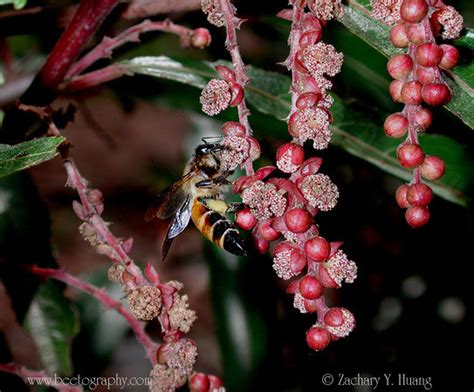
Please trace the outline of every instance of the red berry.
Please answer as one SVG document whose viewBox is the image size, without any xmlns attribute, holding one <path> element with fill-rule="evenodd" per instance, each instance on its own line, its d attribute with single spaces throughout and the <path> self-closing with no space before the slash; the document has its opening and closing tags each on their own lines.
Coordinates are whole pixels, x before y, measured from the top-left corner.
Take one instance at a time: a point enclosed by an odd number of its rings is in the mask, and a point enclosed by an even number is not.
<svg viewBox="0 0 474 392">
<path fill-rule="evenodd" d="M 421 183 L 417 183 L 410 186 L 407 193 L 407 200 L 412 206 L 416 206 L 425 207 L 429 205 L 433 198 L 433 192 L 431 188 L 425 184 Z"/>
<path fill-rule="evenodd" d="M 424 129 L 426 129 L 430 127 L 432 122 L 432 115 L 430 111 L 430 110 L 423 108 L 419 108 L 413 117 L 415 124 Z"/>
<path fill-rule="evenodd" d="M 403 54 L 393 56 L 388 62 L 387 65 L 387 70 L 391 77 L 398 80 L 402 80 L 407 78 L 411 72 L 413 67 L 413 62 L 409 55 Z"/>
<path fill-rule="evenodd" d="M 407 194 L 409 187 L 407 184 L 402 184 L 397 190 L 395 194 L 395 198 L 397 203 L 400 207 L 401 208 L 407 208 L 411 206 L 408 202 L 407 198 Z"/>
<path fill-rule="evenodd" d="M 280 233 L 274 229 L 271 225 L 271 221 L 265 221 L 258 226 L 257 230 L 259 237 L 267 241 L 273 241 L 277 239 L 280 235 Z"/>
<path fill-rule="evenodd" d="M 318 301 L 314 300 L 312 300 L 304 299 L 303 304 L 304 302 L 304 307 L 308 313 L 316 313 L 318 309 Z"/>
<path fill-rule="evenodd" d="M 406 24 L 405 26 L 405 30 L 408 38 L 410 42 L 416 44 L 420 44 L 424 42 L 425 38 L 425 34 L 424 27 L 420 24 Z"/>
<path fill-rule="evenodd" d="M 391 29 L 390 37 L 391 41 L 395 47 L 402 48 L 407 47 L 409 43 L 409 41 L 408 37 L 406 33 L 404 24 L 398 24 Z"/>
<path fill-rule="evenodd" d="M 409 23 L 417 23 L 421 22 L 428 12 L 428 5 L 425 0 L 404 0 L 401 5 L 400 11 L 400 15 L 403 20 Z"/>
<path fill-rule="evenodd" d="M 278 148 L 276 155 L 277 165 L 280 170 L 286 173 L 291 173 L 297 170 L 301 165 L 304 161 L 304 149 L 299 145 L 290 143 L 286 143 Z"/>
<path fill-rule="evenodd" d="M 384 123 L 384 130 L 386 135 L 390 137 L 397 138 L 401 137 L 407 133 L 408 127 L 408 119 L 401 113 L 395 113 L 388 116 Z"/>
<path fill-rule="evenodd" d="M 390 83 L 389 90 L 391 96 L 394 101 L 402 103 L 401 92 L 402 89 L 405 83 L 403 81 L 399 80 L 395 80 Z"/>
<path fill-rule="evenodd" d="M 299 285 L 299 290 L 301 295 L 306 299 L 314 300 L 320 298 L 323 293 L 324 287 L 316 277 L 311 275 L 306 275 L 300 280 Z"/>
<path fill-rule="evenodd" d="M 445 104 L 449 102 L 451 98 L 451 93 L 448 87 L 443 83 L 429 83 L 424 85 L 421 91 L 422 99 L 428 104 L 433 106 L 437 106 Z"/>
<path fill-rule="evenodd" d="M 442 52 L 443 50 L 443 55 L 440 63 L 439 66 L 444 69 L 450 69 L 454 67 L 457 63 L 459 59 L 460 56 L 458 51 L 454 46 L 446 44 L 442 44 L 441 46 Z"/>
<path fill-rule="evenodd" d="M 432 82 L 436 79 L 437 73 L 437 69 L 432 67 L 426 67 L 418 66 L 416 72 L 416 76 L 419 82 L 423 84 L 431 83 Z"/>
<path fill-rule="evenodd" d="M 330 250 L 330 244 L 322 237 L 316 236 L 306 241 L 304 248 L 306 253 L 308 257 L 318 262 L 322 262 L 326 260 L 329 256 Z"/>
<path fill-rule="evenodd" d="M 200 373 L 195 373 L 190 379 L 188 383 L 189 388 L 191 392 L 206 392 L 209 390 L 210 384 L 209 378 L 206 374 Z"/>
<path fill-rule="evenodd" d="M 294 233 L 302 233 L 308 230 L 312 223 L 313 219 L 310 213 L 304 209 L 300 208 L 294 208 L 285 212 L 284 217 L 285 222 L 289 230 Z"/>
<path fill-rule="evenodd" d="M 430 215 L 429 210 L 425 207 L 414 206 L 407 209 L 405 214 L 405 218 L 408 224 L 413 228 L 418 228 L 424 225 L 429 221 Z"/>
<path fill-rule="evenodd" d="M 437 156 L 426 156 L 420 168 L 422 176 L 426 179 L 432 181 L 437 180 L 443 176 L 445 172 L 445 164 L 443 160 Z"/>
<path fill-rule="evenodd" d="M 419 145 L 411 143 L 406 143 L 399 147 L 397 151 L 397 156 L 401 166 L 408 168 L 413 168 L 417 167 L 422 164 L 424 159 L 425 155 L 422 149 Z"/>
<path fill-rule="evenodd" d="M 197 48 L 202 49 L 210 45 L 211 41 L 211 35 L 209 31 L 205 28 L 196 28 L 193 32 L 191 38 L 191 46 Z"/>
<path fill-rule="evenodd" d="M 331 340 L 331 335 L 326 329 L 319 327 L 314 326 L 307 331 L 306 336 L 306 341 L 309 347 L 316 351 L 324 350 L 329 344 Z"/>
<path fill-rule="evenodd" d="M 405 104 L 412 105 L 418 105 L 422 102 L 422 97 L 421 93 L 422 85 L 417 81 L 411 81 L 404 84 L 401 91 L 401 99 Z"/>
<path fill-rule="evenodd" d="M 415 57 L 418 64 L 425 67 L 434 67 L 439 65 L 443 56 L 443 52 L 442 48 L 434 43 L 426 43 L 419 45 L 416 49 Z"/>
<path fill-rule="evenodd" d="M 235 220 L 236 225 L 244 230 L 250 230 L 256 225 L 257 221 L 250 208 L 246 208 L 242 210 L 241 210 L 236 213 L 236 222 Z"/>
</svg>

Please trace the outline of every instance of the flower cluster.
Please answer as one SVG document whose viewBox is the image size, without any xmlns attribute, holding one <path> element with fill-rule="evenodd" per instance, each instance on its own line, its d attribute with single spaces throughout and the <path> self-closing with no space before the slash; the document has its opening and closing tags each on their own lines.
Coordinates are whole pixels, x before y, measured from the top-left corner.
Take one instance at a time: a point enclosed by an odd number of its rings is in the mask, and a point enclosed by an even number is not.
<svg viewBox="0 0 474 392">
<path fill-rule="evenodd" d="M 393 56 L 387 64 L 387 71 L 394 80 L 390 85 L 390 93 L 394 101 L 405 104 L 402 111 L 388 116 L 384 124 L 384 130 L 387 136 L 394 138 L 406 137 L 405 141 L 398 147 L 397 154 L 400 165 L 413 171 L 412 181 L 399 187 L 396 193 L 396 200 L 400 207 L 407 209 L 405 216 L 407 223 L 414 228 L 421 227 L 429 221 L 430 215 L 428 207 L 433 197 L 433 193 L 430 187 L 422 182 L 422 177 L 431 181 L 440 179 L 445 171 L 445 164 L 440 157 L 426 155 L 419 143 L 418 135 L 426 130 L 432 123 L 432 115 L 429 109 L 422 105 L 436 106 L 448 103 L 451 98 L 451 91 L 443 79 L 441 71 L 453 68 L 458 63 L 459 53 L 454 46 L 447 44 L 437 45 L 436 37 L 440 36 L 445 39 L 457 38 L 462 28 L 463 22 L 462 16 L 451 6 L 447 6 L 440 0 L 431 1 L 419 0 L 374 0 L 372 16 L 393 25 L 390 36 L 391 41 L 396 48 L 407 48 L 406 53 Z"/>
<path fill-rule="evenodd" d="M 317 150 L 327 148 L 332 135 L 331 124 L 332 116 L 329 110 L 333 101 L 327 91 L 333 86 L 330 78 L 341 71 L 343 55 L 337 52 L 333 46 L 321 42 L 322 30 L 328 20 L 342 15 L 341 2 L 331 0 L 293 1 L 293 9 L 281 11 L 278 15 L 293 22 L 290 40 L 290 55 L 285 63 L 292 72 L 292 108 L 288 118 L 288 129 L 293 141 L 281 145 L 276 154 L 276 166 L 265 166 L 254 172 L 252 162 L 261 154 L 258 142 L 251 135 L 243 91 L 247 79 L 235 39 L 235 10 L 228 0 L 213 1 L 213 12 L 222 12 L 228 33 L 227 46 L 231 54 L 235 71 L 223 66 L 215 67 L 223 79 L 212 79 L 201 94 L 201 102 L 204 112 L 212 115 L 235 103 L 239 110 L 239 122 L 226 122 L 222 129 L 224 136 L 223 141 L 222 164 L 229 171 L 241 166 L 246 169 L 246 174 L 235 181 L 233 191 L 241 195 L 244 208 L 236 212 L 236 223 L 242 230 L 251 230 L 256 249 L 263 254 L 269 250 L 271 242 L 282 239 L 273 249 L 273 267 L 277 275 L 284 280 L 294 279 L 288 286 L 288 292 L 294 296 L 294 306 L 301 312 L 318 313 L 318 322 L 308 331 L 307 338 L 308 345 L 315 350 L 322 350 L 331 341 L 347 335 L 355 325 L 354 316 L 344 308 L 330 309 L 326 306 L 323 295 L 325 288 L 340 288 L 343 281 L 351 284 L 357 276 L 357 267 L 340 248 L 341 243 L 328 241 L 320 235 L 315 216 L 321 211 L 329 211 L 336 206 L 339 195 L 338 188 L 327 175 L 318 172 L 323 160 L 315 157 L 305 159 L 303 144 L 309 139 Z M 209 12 L 211 3 L 206 0 L 204 10 Z M 304 11 L 307 5 L 310 12 Z"/>
</svg>

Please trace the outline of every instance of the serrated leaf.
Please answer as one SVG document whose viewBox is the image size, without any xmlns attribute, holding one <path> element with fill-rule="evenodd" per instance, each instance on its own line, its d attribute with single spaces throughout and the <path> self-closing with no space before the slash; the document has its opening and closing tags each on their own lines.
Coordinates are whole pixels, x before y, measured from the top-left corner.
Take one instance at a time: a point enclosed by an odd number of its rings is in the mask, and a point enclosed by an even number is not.
<svg viewBox="0 0 474 392">
<path fill-rule="evenodd" d="M 37 165 L 54 157 L 58 153 L 57 148 L 65 139 L 60 136 L 55 136 L 31 140 L 14 145 L 0 144 L 0 178 L 21 170 Z"/>
<path fill-rule="evenodd" d="M 79 328 L 79 324 L 75 313 L 70 302 L 65 298 L 55 282 L 49 281 L 40 287 L 33 300 L 26 317 L 26 325 L 36 344 L 39 352 L 41 356 L 42 362 L 49 374 L 55 374 L 68 375 L 72 373 L 71 354 L 71 343 L 72 339 L 78 332 Z"/>
<path fill-rule="evenodd" d="M 350 0 L 347 6 L 343 6 L 345 11 L 344 15 L 340 20 L 350 31 L 386 56 L 390 57 L 403 51 L 394 47 L 389 40 L 390 32 L 389 26 L 371 17 L 367 2 Z M 444 107 L 461 119 L 467 125 L 474 129 L 474 65 L 470 62 L 467 64 L 460 64 L 452 70 L 445 72 L 445 78 L 453 93 L 453 99 Z M 473 35 L 471 30 L 467 30 L 466 35 L 454 43 L 460 42 L 463 46 L 472 49 L 472 45 Z"/>
<path fill-rule="evenodd" d="M 353 155 L 369 162 L 389 173 L 406 180 L 411 179 L 411 171 L 401 168 L 396 159 L 396 151 L 399 141 L 387 138 L 383 131 L 383 120 L 387 113 L 378 112 L 347 103 L 334 95 L 334 104 L 332 111 L 334 119 L 332 144 L 340 147 Z M 467 204 L 474 171 L 473 161 L 462 146 L 447 137 L 427 134 L 423 135 L 422 142 L 428 154 L 441 155 L 448 167 L 448 173 L 439 181 L 430 185 L 436 193 L 447 200 L 463 205 Z M 120 62 L 129 71 L 182 82 L 200 88 L 204 87 L 208 80 L 217 76 L 213 65 L 226 63 L 222 61 L 214 63 L 187 60 L 179 61 L 161 56 L 159 57 L 134 58 L 136 59 Z M 289 95 L 290 77 L 279 73 L 266 71 L 250 66 L 247 70 L 251 79 L 250 85 L 246 87 L 246 99 L 253 109 L 283 120 L 287 115 L 290 109 Z"/>
</svg>

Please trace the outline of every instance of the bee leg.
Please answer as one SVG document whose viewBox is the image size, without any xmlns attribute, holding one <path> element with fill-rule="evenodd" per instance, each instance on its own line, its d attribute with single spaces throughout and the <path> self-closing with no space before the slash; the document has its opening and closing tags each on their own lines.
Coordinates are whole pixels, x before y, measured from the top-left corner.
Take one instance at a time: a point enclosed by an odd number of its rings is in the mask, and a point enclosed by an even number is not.
<svg viewBox="0 0 474 392">
<path fill-rule="evenodd" d="M 233 203 L 228 203 L 228 208 L 226 212 L 227 213 L 235 213 L 245 208 L 245 204 L 241 202 L 231 202 Z"/>
</svg>

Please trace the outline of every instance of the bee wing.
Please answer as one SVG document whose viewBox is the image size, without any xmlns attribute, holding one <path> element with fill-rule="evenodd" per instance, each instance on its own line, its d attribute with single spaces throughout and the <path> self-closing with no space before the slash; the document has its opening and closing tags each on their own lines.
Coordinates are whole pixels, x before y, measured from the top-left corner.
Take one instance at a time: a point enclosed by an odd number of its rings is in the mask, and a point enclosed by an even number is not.
<svg viewBox="0 0 474 392">
<path fill-rule="evenodd" d="M 189 196 L 189 181 L 193 176 L 193 172 L 189 172 L 172 185 L 164 189 L 153 202 L 148 209 L 145 215 L 145 220 L 150 221 L 155 218 L 164 219 L 168 219 L 177 213 L 186 201 Z"/>
<path fill-rule="evenodd" d="M 164 260 L 168 252 L 174 238 L 182 232 L 186 228 L 189 223 L 191 216 L 192 207 L 191 198 L 190 194 L 188 196 L 183 204 L 179 209 L 175 215 L 168 229 L 162 248 L 162 260 Z"/>
</svg>

